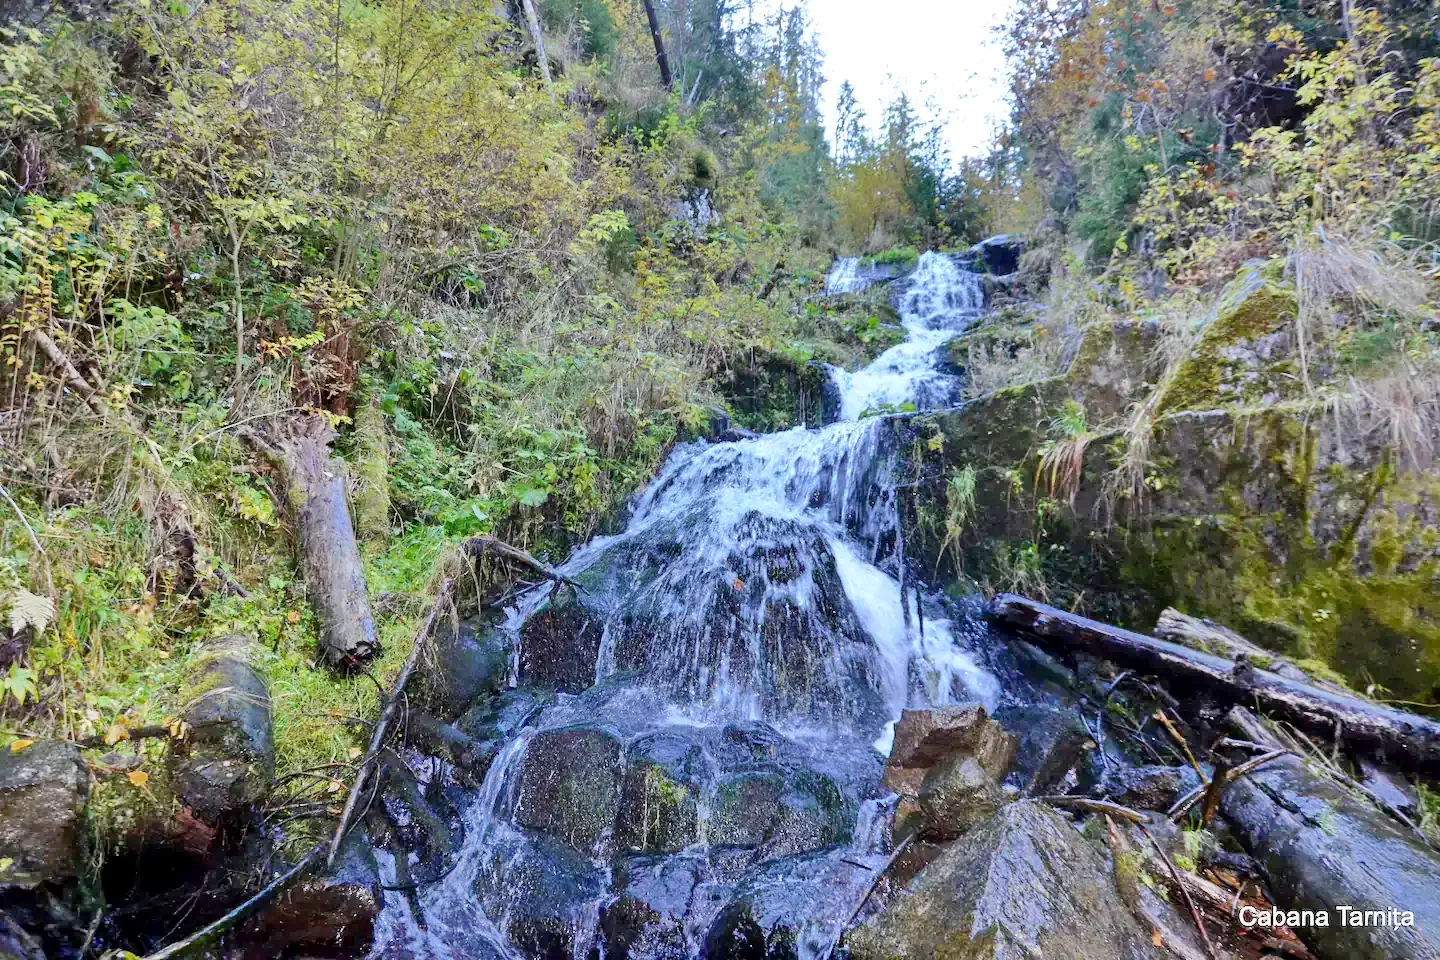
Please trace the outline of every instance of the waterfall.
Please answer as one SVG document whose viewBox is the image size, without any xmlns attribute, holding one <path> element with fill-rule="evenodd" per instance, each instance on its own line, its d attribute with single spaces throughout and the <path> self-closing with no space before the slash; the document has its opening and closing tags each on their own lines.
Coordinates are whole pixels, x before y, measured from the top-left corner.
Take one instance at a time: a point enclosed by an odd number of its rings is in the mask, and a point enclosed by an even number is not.
<svg viewBox="0 0 1440 960">
<path fill-rule="evenodd" d="M 566 657 L 591 657 L 578 672 L 593 687 L 540 702 L 538 720 L 511 736 L 465 810 L 465 844 L 446 879 L 419 893 L 420 917 L 399 895 L 387 895 L 373 956 L 502 957 L 606 955 L 622 905 L 639 896 L 652 916 L 662 901 L 678 912 L 673 925 L 646 929 L 651 948 L 625 941 L 629 957 L 696 956 L 707 929 L 741 904 L 763 922 L 789 922 L 802 958 L 822 953 L 866 881 L 865 858 L 883 860 L 884 793 L 877 781 L 897 717 L 905 707 L 978 698 L 993 709 L 1002 692 L 935 603 L 901 589 L 894 424 L 870 413 L 909 405 L 924 410 L 954 402 L 958 384 L 937 367 L 940 348 L 977 318 L 984 303 L 979 279 L 942 254 L 926 253 L 905 283 L 899 306 L 907 338 L 858 372 L 834 372 L 843 418 L 821 429 L 800 428 L 735 442 L 681 444 L 636 501 L 624 531 L 585 544 L 559 569 L 581 589 L 547 583 L 521 596 L 498 627 L 517 651 L 511 668 L 522 687 L 547 662 L 535 652 L 555 642 Z M 570 788 L 612 820 L 588 830 L 557 829 L 552 815 L 526 806 L 585 749 L 599 757 Z M 649 776 L 662 769 L 682 838 L 652 854 Z M 838 261 L 826 290 L 854 291 L 869 281 L 859 261 Z M 639 845 L 625 823 L 628 799 L 641 788 L 646 803 Z M 767 816 L 774 806 L 783 830 L 751 830 L 747 818 Z M 646 770 L 639 780 L 617 770 Z"/>
</svg>

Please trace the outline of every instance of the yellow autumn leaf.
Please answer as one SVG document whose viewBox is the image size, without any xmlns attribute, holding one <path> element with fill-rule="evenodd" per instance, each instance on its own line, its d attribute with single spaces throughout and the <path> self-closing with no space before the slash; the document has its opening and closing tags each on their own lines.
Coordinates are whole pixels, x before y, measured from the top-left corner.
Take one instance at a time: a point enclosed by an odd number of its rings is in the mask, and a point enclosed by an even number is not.
<svg viewBox="0 0 1440 960">
<path fill-rule="evenodd" d="M 337 793 L 344 789 L 343 783 L 337 780 L 332 780 L 327 787 L 327 793 Z"/>
<path fill-rule="evenodd" d="M 110 725 L 107 729 L 104 736 L 104 744 L 110 746 L 129 739 L 129 731 L 125 725 L 117 722 Z"/>
<path fill-rule="evenodd" d="M 20 753 L 33 746 L 35 741 L 31 739 L 17 739 L 10 744 L 10 751 L 13 753 Z"/>
<path fill-rule="evenodd" d="M 148 783 L 149 777 L 148 773 L 142 770 L 134 770 L 127 773 L 127 778 L 131 784 L 137 787 L 144 787 Z"/>
<path fill-rule="evenodd" d="M 362 754 L 362 750 L 357 747 L 353 747 L 348 750 L 347 754 L 349 759 L 352 760 L 358 759 Z"/>
</svg>

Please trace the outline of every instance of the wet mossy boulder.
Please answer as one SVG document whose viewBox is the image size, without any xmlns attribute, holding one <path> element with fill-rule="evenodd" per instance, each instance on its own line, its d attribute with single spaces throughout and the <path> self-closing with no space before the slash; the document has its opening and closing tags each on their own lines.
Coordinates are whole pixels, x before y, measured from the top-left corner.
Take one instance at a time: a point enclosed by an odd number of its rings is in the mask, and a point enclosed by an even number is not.
<svg viewBox="0 0 1440 960">
<path fill-rule="evenodd" d="M 611 832 L 619 809 L 622 784 L 622 747 L 615 735 L 596 727 L 576 726 L 536 733 L 526 746 L 518 781 L 514 813 L 515 823 L 549 834 L 583 854 L 591 854 L 603 834 Z"/>
<path fill-rule="evenodd" d="M 177 797 L 201 820 L 211 824 L 246 815 L 253 805 L 267 797 L 273 783 L 276 756 L 269 689 L 257 665 L 262 651 L 253 638 L 228 635 L 202 643 L 187 671 L 182 718 L 191 728 L 189 736 L 170 753 L 168 761 L 171 782 Z"/>
<path fill-rule="evenodd" d="M 809 355 L 797 356 L 753 350 L 734 361 L 726 374 L 717 378 L 717 386 L 728 402 L 736 425 L 763 433 L 804 425 L 819 425 L 822 421 L 821 403 L 828 376 L 821 366 L 811 364 Z"/>
<path fill-rule="evenodd" d="M 453 717 L 483 696 L 498 692 L 506 678 L 511 657 L 510 638 L 502 629 L 479 631 L 475 620 L 466 618 L 457 625 L 446 619 L 437 626 L 423 668 L 422 676 L 424 691 L 438 713 Z"/>
<path fill-rule="evenodd" d="M 572 847 L 545 835 L 500 828 L 475 876 L 475 894 L 480 904 L 512 948 L 504 954 L 558 960 L 587 960 L 583 939 L 588 935 L 588 917 L 607 886 L 604 872 L 587 856 L 576 853 Z M 501 957 L 484 928 L 476 928 L 473 941 L 465 944 L 464 956 L 485 960 Z"/>
<path fill-rule="evenodd" d="M 850 932 L 844 940 L 855 960 L 995 960 L 1041 956 L 1072 956 L 1095 960 L 1158 960 L 1169 955 L 1154 944 L 1118 896 L 1105 860 L 1063 817 L 1039 803 L 1027 801 L 1005 806 L 993 818 L 950 845 L 868 923 Z"/>
<path fill-rule="evenodd" d="M 676 853 L 699 840 L 698 800 L 711 773 L 709 762 L 701 745 L 686 737 L 663 732 L 642 738 L 627 749 L 626 766 L 614 837 L 616 850 L 652 854 Z"/>
<path fill-rule="evenodd" d="M 702 883 L 712 882 L 707 860 L 696 858 L 660 857 L 629 857 L 616 864 L 613 871 L 616 896 L 601 908 L 599 927 L 604 947 L 604 956 L 613 960 L 666 960 L 690 955 L 686 926 L 696 905 L 698 889 Z"/>
<path fill-rule="evenodd" d="M 752 771 L 733 774 L 720 780 L 709 802 L 709 814 L 704 827 L 705 840 L 712 845 L 760 848 L 766 857 L 779 857 L 817 850 L 847 842 L 853 829 L 853 813 L 836 784 L 826 776 L 808 770 L 787 773 L 775 771 Z"/>
<path fill-rule="evenodd" d="M 85 811 L 91 788 L 91 775 L 79 749 L 70 743 L 40 740 L 24 750 L 0 750 L 0 856 L 11 864 L 0 876 L 0 889 L 10 887 L 33 888 L 47 882 L 63 882 L 81 876 L 86 867 Z"/>
<path fill-rule="evenodd" d="M 1220 407 L 1271 404 L 1297 396 L 1302 388 L 1295 331 L 1299 304 L 1293 288 L 1281 283 L 1279 262 L 1246 268 L 1222 293 L 1196 344 L 1170 377 L 1156 406 L 1157 414 L 1188 410 L 1206 410 Z"/>
<path fill-rule="evenodd" d="M 521 682 L 566 692 L 581 692 L 595 682 L 595 666 L 600 650 L 603 621 L 587 609 L 574 587 L 561 583 L 533 614 L 527 619 L 520 632 L 519 669 Z"/>
</svg>

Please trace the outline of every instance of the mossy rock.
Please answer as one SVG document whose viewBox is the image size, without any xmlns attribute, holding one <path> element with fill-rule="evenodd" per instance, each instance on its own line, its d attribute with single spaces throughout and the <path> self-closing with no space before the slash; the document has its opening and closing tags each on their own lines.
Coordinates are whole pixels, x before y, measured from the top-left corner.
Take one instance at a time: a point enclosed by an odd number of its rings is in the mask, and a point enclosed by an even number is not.
<svg viewBox="0 0 1440 960">
<path fill-rule="evenodd" d="M 717 379 L 717 387 L 728 402 L 735 423 L 748 429 L 763 433 L 804 425 L 820 425 L 822 418 L 821 406 L 827 377 L 823 369 L 797 357 L 755 350 L 748 353 L 733 364 L 727 374 Z"/>
<path fill-rule="evenodd" d="M 699 839 L 698 798 L 710 772 L 703 748 L 697 743 L 682 736 L 660 733 L 642 738 L 627 749 L 627 762 L 614 838 L 617 851 L 651 854 L 677 853 Z"/>
<path fill-rule="evenodd" d="M 1090 324 L 1084 329 L 1065 376 L 1072 387 L 1072 395 L 1082 406 L 1091 422 L 1099 423 L 1124 414 L 1132 403 L 1144 396 L 1148 389 L 1159 381 L 1164 371 L 1164 363 L 1159 351 L 1162 335 L 1161 325 L 1153 321 L 1109 321 Z"/>
<path fill-rule="evenodd" d="M 987 960 L 1025 956 L 1073 956 L 1096 960 L 1144 960 L 1169 956 L 1163 948 L 1152 945 L 1148 928 L 1143 930 L 1114 889 L 1112 875 L 1101 856 L 1059 814 L 1037 802 L 1020 802 L 1004 807 L 988 821 L 950 845 L 869 922 L 847 933 L 844 942 L 854 960 Z"/>
<path fill-rule="evenodd" d="M 528 743 L 518 780 L 514 816 L 515 823 L 552 835 L 581 854 L 591 854 L 602 834 L 612 830 L 619 807 L 622 782 L 621 745 L 611 733 L 596 727 L 578 726 L 537 733 Z"/>
<path fill-rule="evenodd" d="M 1197 343 L 1171 376 L 1156 406 L 1158 414 L 1189 410 L 1211 410 L 1219 407 L 1274 403 L 1296 396 L 1301 389 L 1295 336 L 1299 305 L 1295 292 L 1279 283 L 1272 268 L 1252 267 L 1242 272 L 1223 292 Z"/>
</svg>

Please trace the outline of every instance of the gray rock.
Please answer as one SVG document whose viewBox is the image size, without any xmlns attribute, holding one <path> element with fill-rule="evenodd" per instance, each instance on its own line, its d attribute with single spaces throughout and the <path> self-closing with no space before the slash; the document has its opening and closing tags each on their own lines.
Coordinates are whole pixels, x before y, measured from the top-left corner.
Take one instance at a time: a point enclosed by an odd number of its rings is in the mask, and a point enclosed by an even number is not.
<svg viewBox="0 0 1440 960">
<path fill-rule="evenodd" d="M 1077 766 L 1087 745 L 1092 742 L 1074 711 L 1042 705 L 1019 707 L 1003 707 L 997 711 L 997 719 L 1005 728 L 1018 731 L 1020 736 L 1016 763 L 1006 782 L 1016 787 L 1025 795 L 1038 795 L 1054 791 L 1068 779 Z"/>
<path fill-rule="evenodd" d="M 1135 809 L 1165 811 L 1181 796 L 1200 784 L 1200 778 L 1190 766 L 1161 766 L 1157 765 L 1134 767 L 1122 765 L 1111 768 L 1089 791 L 1091 796 L 1110 800 Z"/>
<path fill-rule="evenodd" d="M 502 631 L 494 630 L 481 635 L 477 634 L 474 620 L 461 620 L 458 630 L 447 619 L 437 627 L 432 642 L 431 657 L 427 657 L 428 666 L 423 675 L 425 692 L 437 703 L 437 711 L 451 717 L 466 708 L 479 697 L 498 691 L 505 679 L 510 658 L 509 643 Z"/>
<path fill-rule="evenodd" d="M 926 868 L 868 924 L 851 932 L 845 939 L 855 960 L 930 960 L 941 957 L 969 960 L 1019 960 L 1042 956 L 1075 957 L 1090 960 L 1157 960 L 1168 955 L 1155 946 L 1118 896 L 1103 858 L 1062 817 L 1038 803 L 1022 802 L 1005 807 L 986 824 L 959 839 Z"/>
<path fill-rule="evenodd" d="M 976 244 L 968 251 L 967 256 L 983 266 L 985 272 L 999 276 L 1005 276 L 1013 273 L 1018 269 L 1021 257 L 1025 250 L 1026 242 L 1024 237 L 1011 234 L 1001 234 L 983 240 Z"/>
<path fill-rule="evenodd" d="M 602 835 L 611 830 L 618 814 L 622 783 L 621 743 L 611 734 L 603 729 L 579 726 L 537 733 L 527 745 L 520 772 L 514 814 L 515 823 L 553 835 L 584 855 L 592 852 Z"/>
<path fill-rule="evenodd" d="M 253 664 L 259 653 L 258 645 L 248 637 L 230 636 L 210 640 L 202 646 L 189 670 L 183 719 L 193 727 L 190 737 L 169 755 L 170 776 L 177 796 L 199 819 L 212 824 L 241 814 L 269 794 L 275 771 L 275 751 L 269 691 L 263 678 Z"/>
<path fill-rule="evenodd" d="M 941 841 L 955 839 L 989 819 L 1008 799 L 998 784 L 973 757 L 959 757 L 933 768 L 921 785 L 918 800 L 923 815 L 922 836 L 926 839 Z"/>
<path fill-rule="evenodd" d="M 918 799 L 923 782 L 933 767 L 945 760 L 973 758 L 984 771 L 997 780 L 1003 777 L 1014 762 L 1019 741 L 988 716 L 983 706 L 977 702 L 951 706 L 904 711 L 895 728 L 894 741 L 883 782 L 885 787 L 900 795 L 901 801 L 897 811 L 897 823 L 906 820 L 918 810 Z"/>
<path fill-rule="evenodd" d="M 0 887 L 32 888 L 48 881 L 62 881 L 80 876 L 85 865 L 85 809 L 92 781 L 79 748 L 64 742 L 41 741 L 20 752 L 0 751 L 0 856 L 13 861 L 8 871 L 0 873 Z"/>
</svg>

